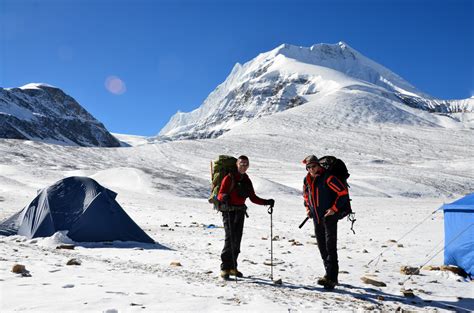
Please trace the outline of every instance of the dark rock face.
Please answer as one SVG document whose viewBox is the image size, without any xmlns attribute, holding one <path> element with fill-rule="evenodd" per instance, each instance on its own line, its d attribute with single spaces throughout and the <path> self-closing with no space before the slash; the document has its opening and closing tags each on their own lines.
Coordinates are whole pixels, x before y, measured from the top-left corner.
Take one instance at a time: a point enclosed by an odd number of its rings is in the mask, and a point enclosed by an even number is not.
<svg viewBox="0 0 474 313">
<path fill-rule="evenodd" d="M 252 83 L 248 82 L 244 82 L 237 88 L 228 92 L 228 93 L 219 103 L 219 107 L 205 119 L 193 125 L 189 132 L 181 132 L 171 137 L 172 140 L 191 139 L 202 139 L 215 138 L 219 137 L 231 129 L 225 128 L 220 128 L 219 125 L 231 120 L 235 121 L 248 120 L 260 117 L 289 109 L 303 104 L 307 102 L 304 98 L 298 94 L 298 89 L 307 86 L 309 90 L 303 95 L 313 94 L 317 92 L 312 90 L 311 82 L 304 77 L 289 78 L 277 76 L 272 78 L 258 80 Z M 161 140 L 167 136 L 160 136 Z"/>
<path fill-rule="evenodd" d="M 18 88 L 6 89 L 0 88 L 0 138 L 34 140 L 72 145 L 106 147 L 120 147 L 120 142 L 108 132 L 106 128 L 71 97 L 58 88 L 42 85 L 35 85 L 34 88 Z"/>
</svg>

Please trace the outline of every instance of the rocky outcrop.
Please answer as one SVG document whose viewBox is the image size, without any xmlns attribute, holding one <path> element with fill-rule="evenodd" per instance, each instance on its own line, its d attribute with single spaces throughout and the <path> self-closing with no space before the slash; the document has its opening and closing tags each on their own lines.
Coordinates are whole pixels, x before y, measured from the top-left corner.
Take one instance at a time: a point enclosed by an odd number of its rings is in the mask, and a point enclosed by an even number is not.
<svg viewBox="0 0 474 313">
<path fill-rule="evenodd" d="M 106 128 L 70 96 L 64 93 L 61 89 L 42 84 L 31 84 L 18 88 L 0 88 L 0 138 L 33 140 L 60 144 L 86 146 L 109 147 L 120 147 L 120 142 L 108 132 Z"/>
</svg>

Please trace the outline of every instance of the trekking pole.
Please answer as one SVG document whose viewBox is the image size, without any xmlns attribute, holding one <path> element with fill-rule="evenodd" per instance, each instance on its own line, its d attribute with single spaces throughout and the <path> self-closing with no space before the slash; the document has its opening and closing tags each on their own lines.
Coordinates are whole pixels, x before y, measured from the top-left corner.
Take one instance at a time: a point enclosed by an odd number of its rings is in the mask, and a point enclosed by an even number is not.
<svg viewBox="0 0 474 313">
<path fill-rule="evenodd" d="M 271 273 L 270 278 L 273 282 L 273 241 L 272 220 L 273 206 L 270 206 L 267 211 L 270 215 L 270 228 L 271 232 L 270 234 L 271 252 L 271 260 L 270 264 L 271 268 Z"/>
<path fill-rule="evenodd" d="M 304 221 L 299 225 L 300 230 L 301 229 L 309 219 L 309 217 L 306 217 Z"/>
</svg>

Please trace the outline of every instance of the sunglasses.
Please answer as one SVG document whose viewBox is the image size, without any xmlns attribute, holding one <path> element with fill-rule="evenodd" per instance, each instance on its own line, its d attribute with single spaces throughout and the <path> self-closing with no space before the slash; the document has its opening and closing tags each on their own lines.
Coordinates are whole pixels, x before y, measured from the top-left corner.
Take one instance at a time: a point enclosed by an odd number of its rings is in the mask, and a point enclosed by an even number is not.
<svg viewBox="0 0 474 313">
<path fill-rule="evenodd" d="M 307 171 L 308 170 L 314 168 L 318 167 L 316 166 L 318 165 L 310 165 L 306 166 Z"/>
</svg>

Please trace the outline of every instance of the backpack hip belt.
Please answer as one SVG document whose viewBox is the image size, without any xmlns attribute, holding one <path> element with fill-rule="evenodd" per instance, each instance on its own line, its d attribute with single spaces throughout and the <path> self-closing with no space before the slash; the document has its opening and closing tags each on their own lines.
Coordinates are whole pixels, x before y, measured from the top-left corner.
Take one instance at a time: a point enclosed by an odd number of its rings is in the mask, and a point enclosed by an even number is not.
<svg viewBox="0 0 474 313">
<path fill-rule="evenodd" d="M 245 211 L 247 210 L 247 206 L 245 205 L 229 205 L 221 204 L 220 206 L 219 204 L 219 209 L 217 209 L 221 212 L 225 212 L 240 211 Z"/>
</svg>

